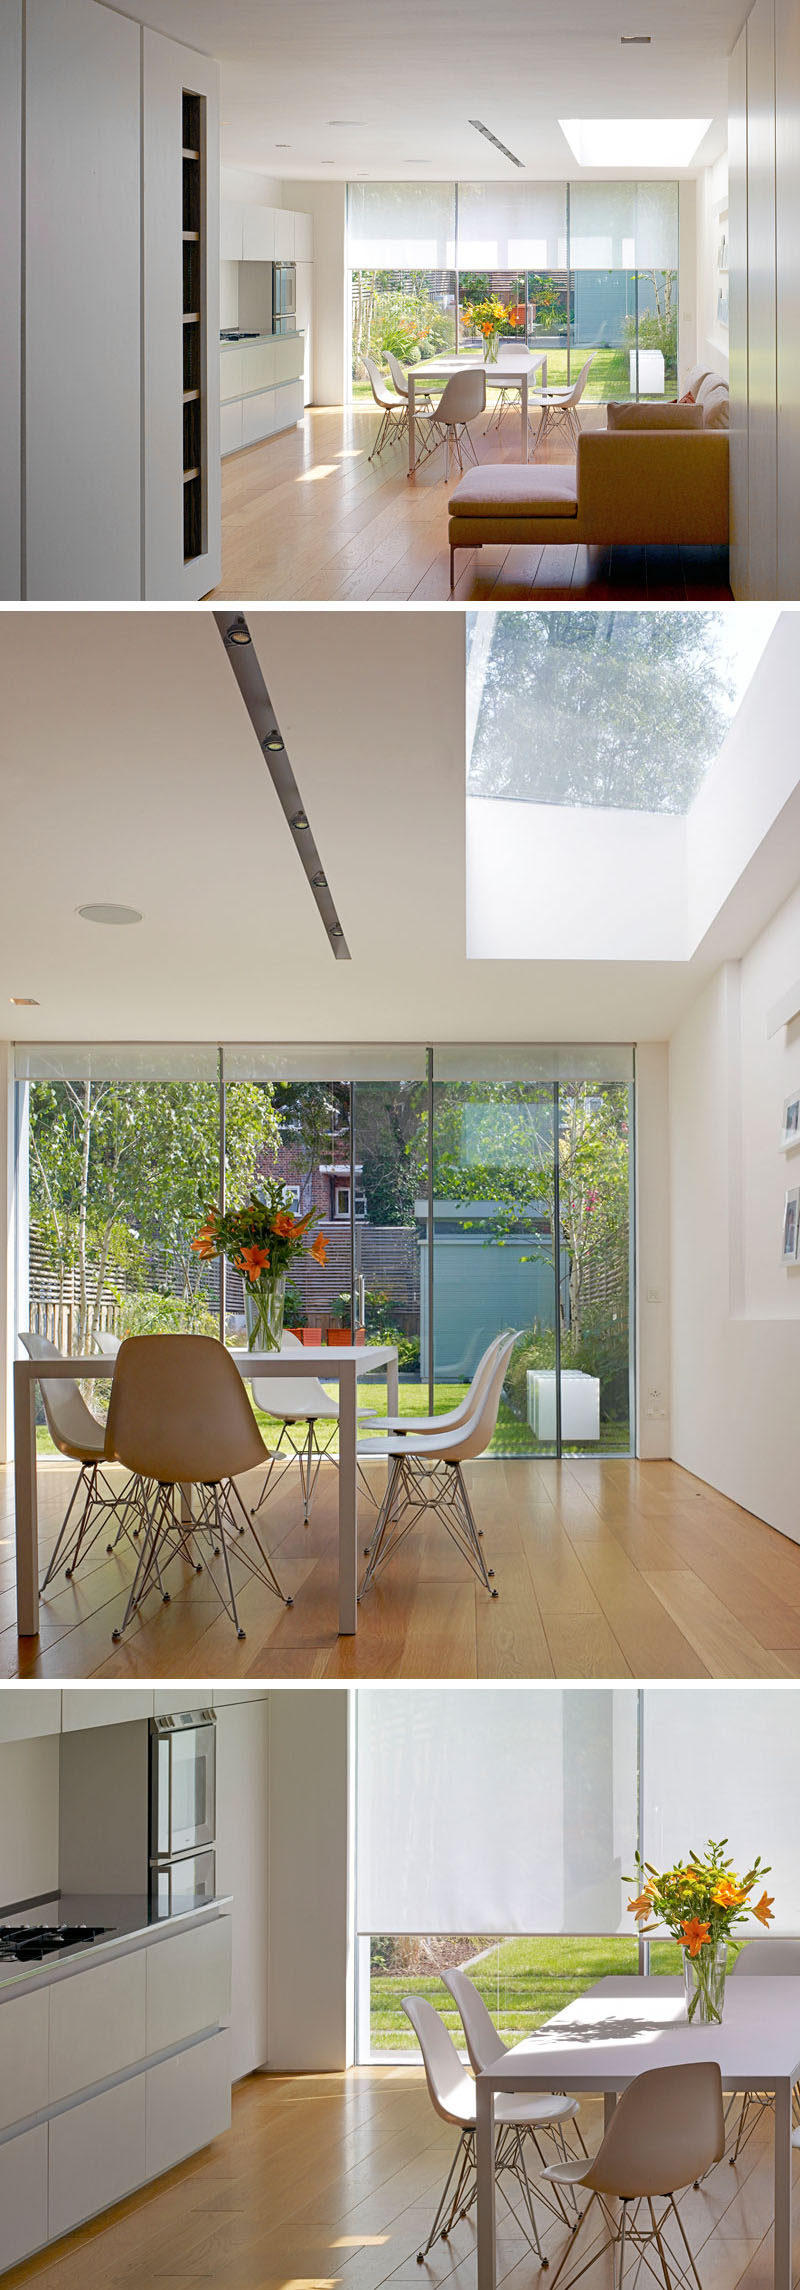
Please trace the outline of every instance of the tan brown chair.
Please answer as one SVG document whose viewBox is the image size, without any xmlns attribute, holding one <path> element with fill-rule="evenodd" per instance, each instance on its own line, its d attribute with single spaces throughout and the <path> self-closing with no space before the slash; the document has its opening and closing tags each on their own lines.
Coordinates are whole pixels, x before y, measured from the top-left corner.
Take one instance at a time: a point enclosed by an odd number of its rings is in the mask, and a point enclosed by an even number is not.
<svg viewBox="0 0 800 2290">
<path fill-rule="evenodd" d="M 608 2234 L 582 2264 L 570 2267 L 567 2290 L 612 2247 L 615 2255 L 615 2281 L 622 2284 L 627 2249 L 653 2274 L 652 2254 L 656 2253 L 666 2290 L 674 2290 L 685 2277 L 685 2260 L 671 2251 L 664 2235 L 669 2220 L 676 2224 L 697 2290 L 703 2289 L 674 2195 L 699 2181 L 724 2154 L 725 2130 L 721 2076 L 717 2062 L 702 2061 L 644 2071 L 622 2092 L 597 2156 L 587 2162 L 581 2157 L 548 2165 L 544 2176 L 560 2188 L 588 2187 L 592 2195 L 572 2244 L 565 2252 L 553 2278 L 553 2290 L 569 2257 L 573 2261 L 578 2241 L 595 2204 L 600 2207 Z M 663 2199 L 664 2208 L 657 2218 L 655 2204 Z"/>
<path fill-rule="evenodd" d="M 79 1464 L 80 1469 L 40 1588 L 44 1593 L 61 1564 L 67 1581 L 71 1579 L 81 1561 L 86 1558 L 113 1516 L 117 1526 L 115 1544 L 107 1543 L 109 1553 L 121 1539 L 132 1540 L 141 1525 L 139 1485 L 128 1480 L 118 1491 L 103 1473 L 102 1464 L 107 1459 L 106 1428 L 87 1407 L 76 1380 L 41 1376 L 39 1384 L 46 1424 L 53 1443 L 61 1455 Z M 32 1331 L 20 1333 L 20 1340 L 31 1358 L 43 1362 L 66 1357 L 51 1340 Z"/>
<path fill-rule="evenodd" d="M 171 1334 L 133 1337 L 122 1343 L 117 1357 L 106 1432 L 106 1450 L 153 1489 L 147 1502 L 147 1530 L 122 1623 L 112 1634 L 117 1643 L 156 1581 L 165 1603 L 170 1599 L 160 1579 L 167 1562 L 179 1556 L 201 1572 L 197 1547 L 207 1547 L 212 1558 L 223 1556 L 224 1586 L 209 1567 L 209 1577 L 241 1640 L 247 1635 L 240 1624 L 231 1563 L 232 1556 L 288 1606 L 274 1570 L 235 1485 L 235 1477 L 270 1462 L 241 1378 L 226 1348 L 216 1339 L 195 1335 Z M 197 1489 L 199 1510 L 193 1517 L 179 1490 Z"/>
</svg>

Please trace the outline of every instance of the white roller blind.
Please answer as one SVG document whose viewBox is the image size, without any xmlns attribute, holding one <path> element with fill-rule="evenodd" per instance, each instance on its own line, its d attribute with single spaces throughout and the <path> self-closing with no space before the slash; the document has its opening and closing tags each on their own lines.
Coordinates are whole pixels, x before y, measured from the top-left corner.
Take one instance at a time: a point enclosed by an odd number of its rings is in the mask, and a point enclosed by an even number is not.
<svg viewBox="0 0 800 2290">
<path fill-rule="evenodd" d="M 570 267 L 577 270 L 604 271 L 625 271 L 643 268 L 676 269 L 678 262 L 678 185 L 674 182 L 581 182 L 570 186 Z"/>
<path fill-rule="evenodd" d="M 503 269 L 563 270 L 566 266 L 566 186 L 563 182 L 514 182 L 460 183 L 458 187 L 458 269 Z"/>
<path fill-rule="evenodd" d="M 134 1043 L 44 1044 L 15 1046 L 15 1073 L 18 1080 L 74 1080 L 154 1082 L 216 1082 L 219 1071 L 219 1053 L 215 1044 L 140 1044 Z"/>
<path fill-rule="evenodd" d="M 348 188 L 348 232 L 349 268 L 370 268 L 426 270 L 453 269 L 455 260 L 455 187 L 451 183 L 351 184 Z"/>
<path fill-rule="evenodd" d="M 225 1081 L 249 1080 L 264 1081 L 379 1081 L 424 1080 L 426 1073 L 426 1051 L 423 1045 L 393 1044 L 383 1046 L 375 1044 L 237 1044 L 223 1046 Z"/>
<path fill-rule="evenodd" d="M 634 1055 L 632 1046 L 596 1043 L 567 1045 L 544 1044 L 442 1045 L 434 1048 L 434 1080 L 438 1082 L 458 1081 L 525 1082 L 535 1085 L 555 1082 L 594 1081 L 612 1084 L 632 1081 L 634 1072 Z"/>
<path fill-rule="evenodd" d="M 746 1868 L 759 1853 L 772 1867 L 767 1889 L 775 1896 L 775 1930 L 800 1935 L 800 1696 L 794 1688 L 770 1688 L 760 1683 L 755 1690 L 718 1684 L 682 1689 L 647 1689 L 644 1694 L 643 1751 L 643 1850 L 658 1868 L 702 1849 L 708 1839 L 728 1837 L 730 1853 L 738 1867 Z"/>
<path fill-rule="evenodd" d="M 357 1923 L 361 1933 L 612 1933 L 629 1927 L 623 1878 L 632 1870 L 636 1838 L 636 1692 L 574 1687 L 567 1689 L 359 1689 L 357 1697 Z"/>
</svg>

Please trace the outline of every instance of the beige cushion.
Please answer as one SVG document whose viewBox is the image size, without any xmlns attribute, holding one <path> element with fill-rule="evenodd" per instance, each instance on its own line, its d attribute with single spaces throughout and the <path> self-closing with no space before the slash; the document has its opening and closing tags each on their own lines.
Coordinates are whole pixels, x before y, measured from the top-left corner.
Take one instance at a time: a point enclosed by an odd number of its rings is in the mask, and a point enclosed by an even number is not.
<svg viewBox="0 0 800 2290">
<path fill-rule="evenodd" d="M 706 429 L 719 429 L 728 430 L 730 426 L 730 408 L 728 387 L 720 381 L 714 388 L 708 390 L 702 400 L 698 401 L 703 419 L 703 424 Z"/>
<path fill-rule="evenodd" d="M 577 513 L 577 479 L 574 465 L 504 464 L 483 465 L 469 470 L 463 477 L 449 501 L 451 515 L 469 517 L 494 516 L 504 519 L 532 517 L 574 518 Z"/>
<path fill-rule="evenodd" d="M 693 399 L 697 398 L 699 388 L 709 371 L 701 364 L 695 364 L 689 371 L 685 378 L 681 395 L 691 394 Z"/>
<path fill-rule="evenodd" d="M 681 428 L 699 428 L 703 426 L 703 409 L 698 405 L 675 404 L 669 401 L 662 403 L 612 402 L 607 405 L 607 428 L 611 430 L 634 429 L 640 430 Z"/>
</svg>

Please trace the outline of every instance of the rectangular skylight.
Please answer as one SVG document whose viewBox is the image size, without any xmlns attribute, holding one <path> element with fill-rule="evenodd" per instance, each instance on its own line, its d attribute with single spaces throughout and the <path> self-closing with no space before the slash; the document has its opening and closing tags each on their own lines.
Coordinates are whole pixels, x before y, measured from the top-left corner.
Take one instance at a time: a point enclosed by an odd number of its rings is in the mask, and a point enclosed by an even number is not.
<svg viewBox="0 0 800 2290">
<path fill-rule="evenodd" d="M 579 165 L 583 167 L 683 167 L 689 165 L 711 124 L 711 119 L 622 119 L 559 120 L 559 125 Z"/>
<path fill-rule="evenodd" d="M 467 615 L 467 781 L 469 795 L 552 805 L 686 815 L 721 746 L 778 617 L 775 606 L 740 605 L 720 610 L 474 612 Z"/>
</svg>

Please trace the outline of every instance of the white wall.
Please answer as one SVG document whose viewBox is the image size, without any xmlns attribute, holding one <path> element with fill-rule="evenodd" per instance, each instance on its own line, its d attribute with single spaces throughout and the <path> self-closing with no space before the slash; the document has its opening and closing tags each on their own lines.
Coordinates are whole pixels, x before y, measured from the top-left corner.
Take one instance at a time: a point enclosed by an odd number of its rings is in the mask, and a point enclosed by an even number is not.
<svg viewBox="0 0 800 2290">
<path fill-rule="evenodd" d="M 732 585 L 737 598 L 800 597 L 800 538 L 796 508 L 800 469 L 800 260 L 797 225 L 800 184 L 800 28 L 796 0 L 755 0 L 733 54 L 730 68 L 731 369 L 734 380 L 732 488 Z"/>
<path fill-rule="evenodd" d="M 285 187 L 284 203 L 312 214 L 314 239 L 313 402 L 318 405 L 341 405 L 346 397 L 350 335 L 349 312 L 347 308 L 346 237 L 346 185 L 340 182 L 298 182 Z"/>
<path fill-rule="evenodd" d="M 274 2071 L 321 2071 L 342 2069 L 352 2060 L 352 2015 L 350 2011 L 350 1854 L 349 1850 L 350 1718 L 347 1689 L 288 1690 L 271 1693 L 269 1723 L 269 2067 Z"/>
<path fill-rule="evenodd" d="M 4 218 L 0 238 L 0 307 L 4 315 L 0 335 L 0 598 L 12 600 L 20 595 L 21 553 L 21 296 L 20 291 L 22 188 L 21 136 L 22 0 L 6 0 L 0 16 L 0 212 Z"/>
<path fill-rule="evenodd" d="M 717 315 L 718 296 L 722 281 L 718 265 L 718 247 L 722 229 L 728 234 L 728 161 L 726 152 L 712 166 L 703 170 L 697 182 L 696 240 L 697 296 L 696 359 L 727 378 L 729 371 L 729 328 L 721 327 Z M 682 362 L 680 368 L 682 377 L 690 360 Z"/>
<path fill-rule="evenodd" d="M 800 1081 L 800 1030 L 796 1023 L 771 1042 L 766 1038 L 767 1011 L 796 974 L 800 895 L 796 890 L 741 962 L 723 965 L 679 1025 L 670 1047 L 670 1120 L 673 1326 L 672 1453 L 678 1462 L 793 1539 L 800 1540 L 800 1421 L 796 1400 L 800 1374 L 800 1277 L 780 1264 L 783 1188 L 794 1180 L 779 1147 L 783 1099 Z"/>
<path fill-rule="evenodd" d="M 16 1902 L 23 1902 L 59 1888 L 59 1737 L 57 1733 L 34 1739 L 0 1745 L 0 1911 Z"/>
<path fill-rule="evenodd" d="M 694 177 L 680 181 L 679 196 L 679 256 L 678 365 L 679 378 L 688 371 L 695 361 L 697 347 L 701 282 L 698 264 L 698 203 L 700 186 Z"/>
<path fill-rule="evenodd" d="M 470 959 L 673 960 L 685 959 L 687 944 L 686 819 L 665 814 L 473 797 L 467 801 L 467 952 Z"/>
<path fill-rule="evenodd" d="M 671 1371 L 669 1101 L 669 1052 L 666 1043 L 638 1043 L 636 1050 L 636 1207 L 637 1331 L 636 1378 L 637 1414 L 636 1452 L 644 1460 L 670 1456 L 671 1449 L 670 1418 Z"/>
</svg>

